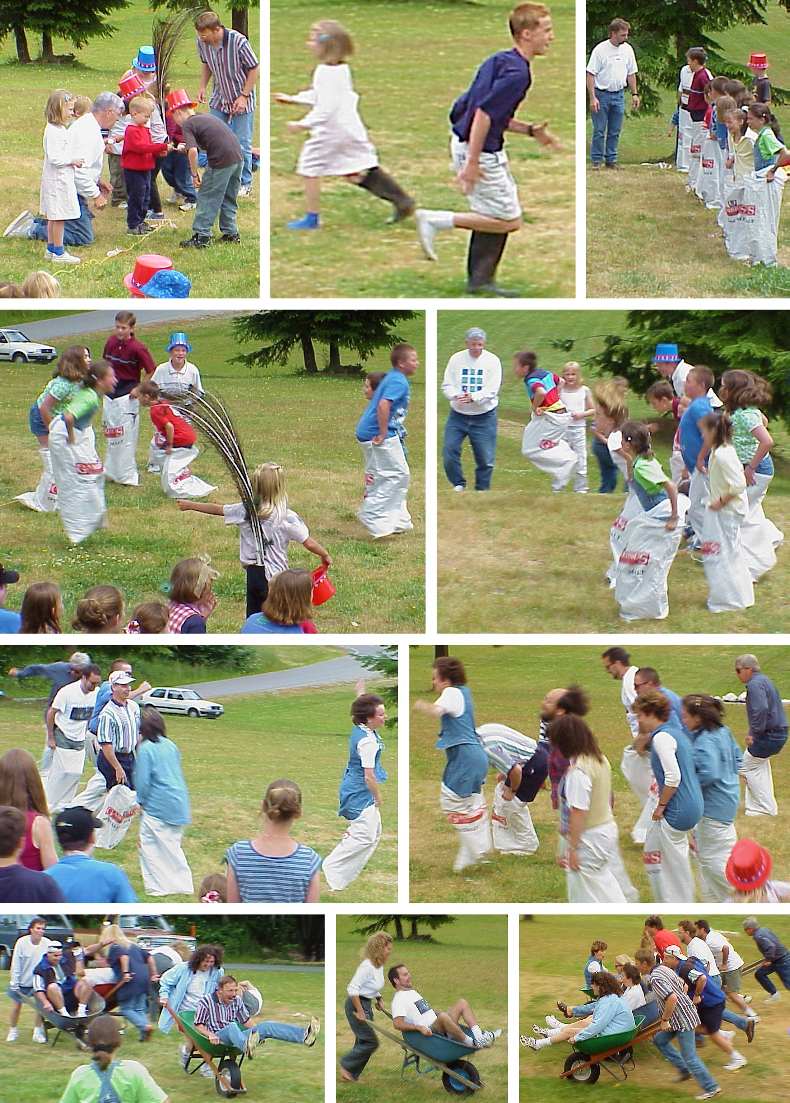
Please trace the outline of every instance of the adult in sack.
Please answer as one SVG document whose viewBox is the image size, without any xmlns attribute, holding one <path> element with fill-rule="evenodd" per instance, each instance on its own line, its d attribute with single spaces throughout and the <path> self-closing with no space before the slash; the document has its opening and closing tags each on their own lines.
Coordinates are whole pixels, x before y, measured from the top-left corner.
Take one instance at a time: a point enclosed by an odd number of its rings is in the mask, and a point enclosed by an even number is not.
<svg viewBox="0 0 790 1103">
<path fill-rule="evenodd" d="M 642 505 L 638 496 L 627 481 L 627 460 L 625 475 L 628 490 L 624 505 L 610 528 L 610 547 L 612 559 L 606 573 L 610 588 L 614 588 L 617 568 L 621 553 L 626 545 L 626 532 L 629 522 L 635 517 L 642 513 Z M 609 435 L 607 445 L 613 460 L 619 457 L 624 458 L 622 451 L 622 434 L 619 430 Z"/>
<path fill-rule="evenodd" d="M 569 482 L 578 465 L 578 458 L 566 439 L 571 417 L 560 397 L 561 378 L 553 373 L 539 368 L 536 353 L 525 350 L 514 357 L 514 368 L 516 376 L 523 380 L 532 409 L 532 416 L 523 433 L 521 451 L 539 470 L 549 473 L 552 477 L 552 491 L 559 491 Z"/>
<path fill-rule="evenodd" d="M 732 426 L 728 414 L 708 414 L 701 422 L 704 444 L 709 453 L 710 497 L 706 505 L 700 550 L 709 589 L 707 608 L 714 613 L 748 608 L 755 603 L 752 579 L 742 551 L 741 530 L 748 511 L 745 477 L 743 467 L 732 444 Z"/>
<path fill-rule="evenodd" d="M 140 863 L 146 893 L 150 896 L 162 896 L 175 894 L 192 895 L 194 891 L 192 874 L 182 847 L 184 827 L 191 822 L 189 795 L 182 770 L 179 749 L 167 736 L 163 718 L 153 706 L 144 706 L 140 711 L 140 740 L 135 763 L 135 791 L 141 814 L 139 846 Z"/>
<path fill-rule="evenodd" d="M 338 815 L 347 821 L 347 828 L 342 839 L 322 863 L 323 873 L 331 890 L 339 891 L 347 887 L 362 871 L 378 846 L 382 832 L 380 809 L 381 801 L 381 784 L 387 780 L 387 774 L 380 761 L 384 745 L 379 732 L 387 720 L 383 699 L 377 695 L 361 693 L 353 702 L 351 712 L 353 727 L 348 750 L 348 762 L 340 785 Z"/>
<path fill-rule="evenodd" d="M 139 404 L 135 393 L 143 372 L 150 376 L 155 372 L 155 364 L 147 347 L 135 337 L 136 315 L 129 311 L 120 311 L 115 316 L 114 332 L 105 343 L 103 356 L 113 367 L 117 383 L 110 393 L 104 396 L 103 425 L 107 448 L 105 463 L 107 478 L 121 484 L 135 486 L 140 482 L 136 464 L 136 449 L 139 432 Z"/>
<path fill-rule="evenodd" d="M 137 387 L 138 400 L 148 411 L 155 430 L 155 441 L 161 443 L 164 458 L 161 467 L 161 487 L 167 497 L 185 499 L 205 497 L 217 489 L 192 473 L 191 465 L 199 454 L 196 429 L 184 418 L 176 413 L 165 399 L 164 393 L 156 383 L 146 380 Z"/>
<path fill-rule="evenodd" d="M 99 668 L 94 664 L 87 664 L 83 669 L 79 680 L 63 686 L 56 695 L 46 715 L 47 746 L 53 753 L 47 769 L 42 775 L 49 809 L 54 813 L 71 804 L 76 793 L 84 767 L 87 726 L 92 713 L 101 676 Z"/>
<path fill-rule="evenodd" d="M 96 829 L 103 824 L 87 809 L 75 806 L 59 812 L 55 820 L 55 830 L 62 853 L 61 860 L 48 870 L 48 874 L 57 884 L 68 903 L 137 903 L 137 898 L 124 872 L 112 863 L 100 861 L 93 857 L 93 851 L 96 844 Z"/>
<path fill-rule="evenodd" d="M 90 1064 L 82 1065 L 75 1069 L 59 1103 L 112 1103 L 116 1100 L 128 1103 L 168 1103 L 169 1097 L 154 1080 L 148 1071 L 140 1062 L 132 1060 L 120 1060 L 115 1056 L 122 1042 L 122 1031 L 117 1018 L 111 1015 L 101 1015 L 90 1023 L 87 1033 L 87 1047 L 93 1051 Z"/>
<path fill-rule="evenodd" d="M 354 1082 L 358 1080 L 379 1044 L 375 1030 L 368 1024 L 373 1018 L 373 1004 L 380 1013 L 385 1010 L 382 998 L 382 990 L 384 986 L 384 968 L 393 948 L 393 937 L 387 932 L 381 931 L 369 937 L 360 955 L 361 961 L 347 987 L 347 996 L 344 1007 L 345 1015 L 355 1039 L 352 1049 L 340 1058 L 340 1074 L 343 1080 Z"/>
<path fill-rule="evenodd" d="M 187 403 L 190 391 L 201 396 L 203 392 L 202 381 L 198 367 L 186 358 L 193 351 L 186 332 L 176 331 L 171 333 L 167 347 L 170 359 L 157 366 L 150 380 L 169 395 L 176 396 Z M 161 473 L 165 458 L 165 441 L 159 432 L 155 431 L 150 444 L 147 470 L 152 473 Z M 185 421 L 191 420 L 183 409 L 179 410 Z"/>
<path fill-rule="evenodd" d="M 770 758 L 779 753 L 787 741 L 788 727 L 781 696 L 769 678 L 761 672 L 758 659 L 752 653 L 737 657 L 735 664 L 736 675 L 746 687 L 746 708 L 749 726 L 741 770 L 745 783 L 745 812 L 747 816 L 778 815 L 778 806 L 774 793 Z"/>
<path fill-rule="evenodd" d="M 411 531 L 413 527 L 406 501 L 410 482 L 410 474 L 404 444 L 406 432 L 404 423 L 410 399 L 409 377 L 415 373 L 419 365 L 416 349 L 407 344 L 394 345 L 390 355 L 391 369 L 377 387 L 356 427 L 356 436 L 362 450 L 365 464 L 365 489 L 363 501 L 357 516 L 375 539 L 397 533 Z"/>
<path fill-rule="evenodd" d="M 498 771 L 491 814 L 492 838 L 494 848 L 499 852 L 517 855 L 530 855 L 539 849 L 539 840 L 534 828 L 528 806 L 545 782 L 548 772 L 548 751 L 531 738 L 503 724 L 489 723 L 477 727 L 477 734 L 489 761 Z"/>
<path fill-rule="evenodd" d="M 112 368 L 106 361 L 100 360 L 91 363 L 86 375 L 83 388 L 68 400 L 59 415 L 51 421 L 49 439 L 53 476 L 58 489 L 59 514 L 67 536 L 72 545 L 80 543 L 98 529 L 106 526 L 106 506 L 104 494 L 105 471 L 97 452 L 92 422 L 100 407 L 101 401 L 115 387 L 115 376 Z"/>
<path fill-rule="evenodd" d="M 105 779 L 108 792 L 117 785 L 124 785 L 131 789 L 134 785 L 134 758 L 140 734 L 140 709 L 138 704 L 130 699 L 133 676 L 125 670 L 116 670 L 109 675 L 111 696 L 100 715 L 96 735 L 98 750 L 97 767 Z"/>
<path fill-rule="evenodd" d="M 452 870 L 458 872 L 481 861 L 491 848 L 491 832 L 486 801 L 482 791 L 488 771 L 488 759 L 476 731 L 471 691 L 466 683 L 466 672 L 460 660 L 452 657 L 438 657 L 433 664 L 432 680 L 434 688 L 440 695 L 436 702 L 415 701 L 414 708 L 441 719 L 441 728 L 436 747 L 445 751 L 446 763 L 440 790 L 440 808 L 459 836 L 459 848 Z"/>
</svg>

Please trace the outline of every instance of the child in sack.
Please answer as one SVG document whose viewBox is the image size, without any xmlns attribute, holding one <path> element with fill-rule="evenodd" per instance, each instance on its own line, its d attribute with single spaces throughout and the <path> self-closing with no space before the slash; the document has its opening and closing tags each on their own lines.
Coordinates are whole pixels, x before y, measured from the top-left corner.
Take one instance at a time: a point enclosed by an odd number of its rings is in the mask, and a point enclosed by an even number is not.
<svg viewBox="0 0 790 1103">
<path fill-rule="evenodd" d="M 162 488 L 167 497 L 176 498 L 180 496 L 194 498 L 205 497 L 213 491 L 215 487 L 194 476 L 189 465 L 198 455 L 196 430 L 187 420 L 177 414 L 163 397 L 158 385 L 151 380 L 145 380 L 138 385 L 137 392 L 140 403 L 149 410 L 150 417 L 156 433 L 155 440 L 165 453 L 165 459 L 161 473 Z"/>
</svg>

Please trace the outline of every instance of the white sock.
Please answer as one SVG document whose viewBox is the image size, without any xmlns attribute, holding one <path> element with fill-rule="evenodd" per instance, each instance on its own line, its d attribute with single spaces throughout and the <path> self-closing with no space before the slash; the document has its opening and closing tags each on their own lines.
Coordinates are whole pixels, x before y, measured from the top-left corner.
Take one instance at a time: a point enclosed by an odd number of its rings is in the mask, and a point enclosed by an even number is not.
<svg viewBox="0 0 790 1103">
<path fill-rule="evenodd" d="M 77 1011 L 78 1016 L 83 1016 L 87 1014 L 87 1004 L 83 1003 L 79 1003 L 78 1008 L 78 1013 Z"/>
<path fill-rule="evenodd" d="M 482 1040 L 482 1031 L 479 1025 L 474 1025 L 470 1027 L 472 1035 L 474 1041 L 478 1042 Z"/>
<path fill-rule="evenodd" d="M 545 1037 L 537 1039 L 535 1048 L 540 1049 L 547 1047 L 552 1045 L 552 1041 L 551 1037 Z"/>
<path fill-rule="evenodd" d="M 454 228 L 454 212 L 450 211 L 434 210 L 426 210 L 430 224 L 437 230 L 449 230 Z"/>
</svg>

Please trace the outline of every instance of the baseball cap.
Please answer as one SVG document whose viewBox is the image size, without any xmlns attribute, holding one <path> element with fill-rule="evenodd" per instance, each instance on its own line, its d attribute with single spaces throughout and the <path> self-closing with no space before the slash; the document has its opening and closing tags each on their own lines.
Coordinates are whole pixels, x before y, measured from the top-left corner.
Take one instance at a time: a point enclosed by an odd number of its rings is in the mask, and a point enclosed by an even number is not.
<svg viewBox="0 0 790 1103">
<path fill-rule="evenodd" d="M 118 670 L 109 674 L 109 682 L 111 686 L 120 685 L 129 685 L 134 681 L 132 674 L 126 671 Z"/>
<path fill-rule="evenodd" d="M 83 842 L 87 840 L 94 829 L 104 826 L 102 821 L 98 820 L 89 809 L 80 806 L 76 806 L 60 811 L 55 818 L 55 827 L 60 844 L 71 842 Z"/>
<path fill-rule="evenodd" d="M 477 339 L 486 340 L 487 336 L 486 332 L 481 327 L 472 327 L 467 330 L 465 335 L 466 339 Z"/>
<path fill-rule="evenodd" d="M 670 944 L 665 949 L 663 953 L 663 957 L 671 956 L 681 960 L 685 960 L 686 956 L 680 947 L 674 944 Z"/>
<path fill-rule="evenodd" d="M 4 585 L 16 583 L 19 581 L 19 573 L 15 571 L 4 568 L 2 564 L 0 564 L 0 585 Z"/>
<path fill-rule="evenodd" d="M 50 940 L 48 945 L 47 952 L 51 952 L 53 950 L 62 950 L 63 948 L 61 941 Z"/>
</svg>

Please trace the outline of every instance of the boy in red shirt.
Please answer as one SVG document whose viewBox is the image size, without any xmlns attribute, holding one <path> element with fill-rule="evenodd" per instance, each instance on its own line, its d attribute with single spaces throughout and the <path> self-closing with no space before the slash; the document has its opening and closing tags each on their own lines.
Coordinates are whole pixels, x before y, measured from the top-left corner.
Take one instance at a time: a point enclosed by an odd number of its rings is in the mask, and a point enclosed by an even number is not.
<svg viewBox="0 0 790 1103">
<path fill-rule="evenodd" d="M 127 195 L 127 220 L 128 234 L 144 235 L 153 228 L 144 221 L 150 206 L 152 174 L 156 164 L 156 157 L 165 155 L 170 148 L 167 142 L 153 142 L 148 125 L 155 106 L 152 98 L 148 94 L 136 96 L 130 101 L 128 109 L 131 120 L 125 131 L 121 159 Z"/>
<path fill-rule="evenodd" d="M 167 455 L 172 455 L 173 449 L 194 447 L 197 439 L 196 431 L 190 423 L 175 413 L 170 405 L 161 397 L 158 385 L 147 379 L 139 385 L 138 392 L 140 403 L 149 409 L 149 413 L 161 445 Z"/>
</svg>

